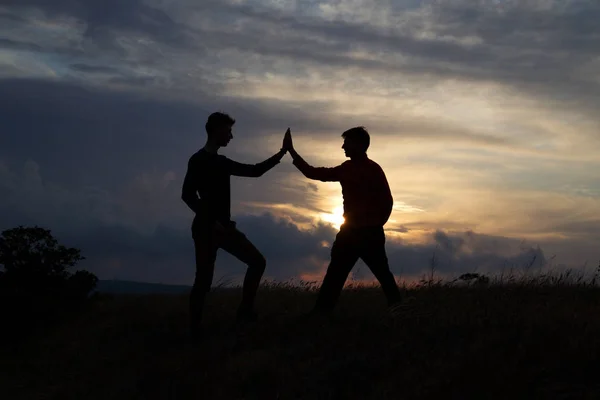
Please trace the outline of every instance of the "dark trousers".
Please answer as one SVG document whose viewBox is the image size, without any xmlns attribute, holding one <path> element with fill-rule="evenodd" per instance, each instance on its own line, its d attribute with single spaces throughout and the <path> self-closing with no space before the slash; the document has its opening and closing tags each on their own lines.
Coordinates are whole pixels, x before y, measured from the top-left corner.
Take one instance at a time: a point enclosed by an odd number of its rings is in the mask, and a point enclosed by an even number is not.
<svg viewBox="0 0 600 400">
<path fill-rule="evenodd" d="M 238 313 L 250 312 L 253 310 L 254 302 L 261 279 L 266 267 L 266 260 L 260 252 L 248 239 L 244 234 L 235 228 L 234 224 L 230 224 L 224 233 L 219 233 L 211 226 L 194 226 L 192 230 L 195 247 L 196 271 L 194 283 L 190 297 L 190 309 L 192 322 L 197 324 L 201 322 L 205 298 L 211 287 L 213 279 L 215 263 L 218 249 L 223 249 L 247 265 L 247 269 L 243 285 L 243 298 Z"/>
<path fill-rule="evenodd" d="M 389 305 L 397 304 L 401 299 L 401 295 L 393 275 L 390 270 L 385 248 L 385 234 L 382 227 L 371 228 L 349 227 L 342 226 L 333 244 L 331 251 L 331 260 L 318 295 L 314 311 L 330 313 L 334 308 L 340 295 L 348 275 L 360 257 L 372 272 L 381 285 Z"/>
</svg>

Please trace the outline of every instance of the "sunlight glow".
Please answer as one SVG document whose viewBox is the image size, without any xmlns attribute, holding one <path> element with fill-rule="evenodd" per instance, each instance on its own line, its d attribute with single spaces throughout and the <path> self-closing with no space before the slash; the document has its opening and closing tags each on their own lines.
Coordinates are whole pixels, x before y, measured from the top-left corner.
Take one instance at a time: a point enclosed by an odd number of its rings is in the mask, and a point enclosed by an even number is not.
<svg viewBox="0 0 600 400">
<path fill-rule="evenodd" d="M 335 207 L 331 213 L 320 213 L 319 215 L 320 219 L 329 223 L 334 227 L 339 230 L 341 226 L 345 221 L 343 214 L 343 209 L 342 206 Z"/>
</svg>

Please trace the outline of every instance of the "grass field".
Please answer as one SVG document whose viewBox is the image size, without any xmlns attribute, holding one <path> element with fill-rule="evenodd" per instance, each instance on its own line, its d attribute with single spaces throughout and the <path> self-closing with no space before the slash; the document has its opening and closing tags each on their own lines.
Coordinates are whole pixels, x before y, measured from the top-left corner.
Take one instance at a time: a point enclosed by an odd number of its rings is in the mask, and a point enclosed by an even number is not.
<svg viewBox="0 0 600 400">
<path fill-rule="evenodd" d="M 383 295 L 378 288 L 357 288 L 344 291 L 333 321 L 304 321 L 300 316 L 313 305 L 316 294 L 310 287 L 296 288 L 284 284 L 261 287 L 257 307 L 262 320 L 243 329 L 233 329 L 234 312 L 241 295 L 240 289 L 218 289 L 211 294 L 206 319 L 209 331 L 204 343 L 193 344 L 187 338 L 187 296 L 99 296 L 88 310 L 44 334 L 40 333 L 19 345 L 3 347 L 1 361 L 0 398 L 7 399 L 422 399 L 534 399 L 600 398 L 600 380 L 596 369 L 600 354 L 600 290 L 594 286 L 561 282 L 532 281 L 528 283 L 492 284 L 483 287 L 450 287 L 442 285 L 422 285 L 404 290 L 415 298 L 413 310 L 401 318 L 394 318 L 386 313 Z"/>
</svg>

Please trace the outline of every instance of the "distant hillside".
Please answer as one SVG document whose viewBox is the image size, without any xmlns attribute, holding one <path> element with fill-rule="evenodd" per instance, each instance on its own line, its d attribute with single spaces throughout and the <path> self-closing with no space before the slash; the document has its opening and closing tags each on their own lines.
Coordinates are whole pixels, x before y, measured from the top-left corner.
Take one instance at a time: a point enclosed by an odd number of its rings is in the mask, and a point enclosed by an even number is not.
<svg viewBox="0 0 600 400">
<path fill-rule="evenodd" d="M 183 294 L 187 293 L 191 290 L 191 286 L 181 285 L 172 285 L 153 283 L 131 281 L 117 280 L 99 280 L 95 291 L 103 293 L 124 294 Z"/>
</svg>

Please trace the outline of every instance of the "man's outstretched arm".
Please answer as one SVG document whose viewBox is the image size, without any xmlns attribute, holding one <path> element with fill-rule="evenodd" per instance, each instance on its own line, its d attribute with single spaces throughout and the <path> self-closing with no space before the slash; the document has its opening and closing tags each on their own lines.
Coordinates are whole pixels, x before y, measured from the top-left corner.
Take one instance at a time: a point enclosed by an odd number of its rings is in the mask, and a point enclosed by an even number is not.
<svg viewBox="0 0 600 400">
<path fill-rule="evenodd" d="M 285 135 L 284 146 L 289 152 L 293 159 L 293 163 L 304 176 L 310 179 L 323 181 L 324 182 L 335 182 L 341 180 L 342 166 L 332 167 L 334 168 L 320 167 L 314 167 L 308 164 L 296 151 L 293 146 L 291 135 L 289 128 Z"/>
<path fill-rule="evenodd" d="M 285 149 L 281 149 L 280 151 L 268 159 L 257 164 L 245 164 L 234 161 L 228 159 L 229 164 L 230 174 L 235 176 L 250 177 L 259 177 L 277 165 L 281 160 L 287 151 Z"/>
</svg>

